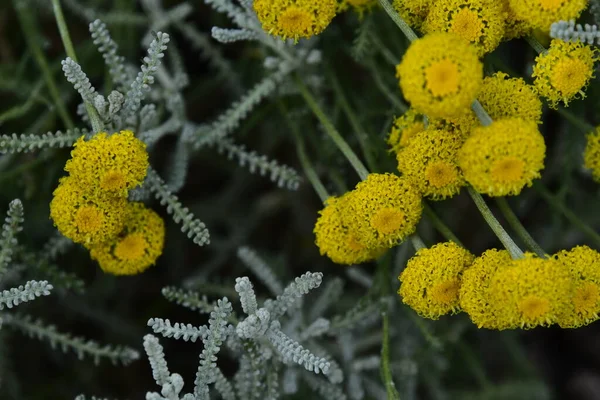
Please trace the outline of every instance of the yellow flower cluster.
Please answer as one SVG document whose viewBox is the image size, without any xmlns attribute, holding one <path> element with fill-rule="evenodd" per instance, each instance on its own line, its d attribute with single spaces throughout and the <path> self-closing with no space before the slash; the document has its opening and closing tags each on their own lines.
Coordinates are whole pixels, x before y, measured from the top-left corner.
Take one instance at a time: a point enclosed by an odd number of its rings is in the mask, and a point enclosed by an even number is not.
<svg viewBox="0 0 600 400">
<path fill-rule="evenodd" d="M 548 51 L 541 54 L 537 57 L 533 70 L 534 85 L 541 96 L 546 97 L 552 108 L 557 108 L 558 102 L 563 102 L 566 107 L 570 101 L 578 96 L 585 98 L 584 90 L 594 74 L 594 65 L 598 58 L 597 50 L 580 42 L 566 42 L 555 38 L 551 43 Z"/>
<path fill-rule="evenodd" d="M 424 117 L 411 108 L 405 113 L 399 117 L 395 118 L 391 131 L 387 139 L 387 142 L 393 152 L 398 153 L 402 147 L 406 147 L 409 143 L 416 135 L 416 134 L 426 129 L 423 120 Z"/>
<path fill-rule="evenodd" d="M 593 178 L 598 182 L 600 182 L 600 127 L 597 127 L 594 131 L 588 134 L 586 138 L 586 144 L 584 152 L 584 164 L 585 168 L 591 170 Z"/>
<path fill-rule="evenodd" d="M 562 20 L 566 21 L 578 18 L 587 5 L 587 0 L 508 0 L 509 5 L 514 13 L 516 19 L 522 20 L 531 28 L 536 28 L 548 33 L 552 23 Z"/>
<path fill-rule="evenodd" d="M 327 255 L 333 262 L 343 264 L 356 264 L 375 259 L 387 249 L 399 243 L 414 232 L 422 212 L 421 194 L 406 179 L 390 174 L 377 174 L 373 173 L 357 185 L 355 189 L 338 198 L 329 198 L 314 227 L 315 241 L 322 255 Z"/>
<path fill-rule="evenodd" d="M 393 0 L 392 4 L 395 9 L 406 22 L 411 26 L 415 28 L 420 29 L 423 24 L 424 23 L 430 8 L 434 2 L 434 0 Z"/>
<path fill-rule="evenodd" d="M 131 131 L 123 131 L 109 135 L 101 133 L 86 141 L 83 136 L 77 141 L 65 168 L 70 175 L 61 179 L 50 204 L 50 215 L 56 227 L 62 234 L 90 250 L 93 258 L 99 261 L 101 268 L 106 272 L 119 275 L 136 274 L 153 265 L 162 250 L 164 238 L 164 226 L 161 218 L 152 211 L 147 209 L 140 203 L 128 204 L 127 199 L 128 191 L 143 181 L 149 164 L 145 144 L 135 137 Z"/>
<path fill-rule="evenodd" d="M 254 0 L 253 6 L 258 18 L 261 23 L 264 30 L 270 34 L 280 37 L 284 39 L 291 38 L 296 41 L 300 38 L 309 38 L 322 32 L 330 23 L 336 14 L 337 4 L 337 0 Z M 358 3 L 361 0 L 351 0 Z"/>
</svg>

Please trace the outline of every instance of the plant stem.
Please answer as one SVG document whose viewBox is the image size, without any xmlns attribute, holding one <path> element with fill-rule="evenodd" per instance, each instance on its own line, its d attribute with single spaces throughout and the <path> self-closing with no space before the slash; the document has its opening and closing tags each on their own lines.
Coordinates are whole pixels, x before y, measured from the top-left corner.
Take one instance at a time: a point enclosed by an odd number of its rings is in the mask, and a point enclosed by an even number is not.
<svg viewBox="0 0 600 400">
<path fill-rule="evenodd" d="M 379 71 L 373 62 L 369 62 L 368 66 L 375 81 L 375 83 L 380 90 L 395 107 L 399 109 L 402 113 L 407 112 L 408 108 L 397 95 L 396 95 L 389 89 L 389 85 L 385 83 Z"/>
<path fill-rule="evenodd" d="M 445 237 L 446 239 L 455 243 L 462 247 L 465 247 L 461 242 L 444 222 L 440 218 L 431 207 L 428 203 L 424 202 L 424 209 L 425 213 L 430 220 L 441 235 Z"/>
<path fill-rule="evenodd" d="M 396 11 L 390 3 L 386 0 L 378 0 L 379 3 L 390 17 L 402 31 L 405 35 L 411 42 L 418 39 L 418 37 L 415 33 L 399 14 Z"/>
<path fill-rule="evenodd" d="M 571 124 L 579 129 L 584 133 L 588 133 L 594 130 L 594 126 L 588 123 L 582 118 L 575 115 L 568 110 L 563 107 L 559 107 L 556 111 L 561 115 L 567 119 Z"/>
<path fill-rule="evenodd" d="M 504 229 L 492 213 L 481 195 L 477 192 L 469 185 L 467 188 L 469 194 L 475 203 L 480 212 L 492 230 L 508 251 L 513 259 L 518 259 L 523 258 L 523 252 L 514 242 L 508 233 Z"/>
<path fill-rule="evenodd" d="M 389 343 L 390 339 L 389 328 L 389 318 L 388 311 L 384 311 L 382 314 L 383 326 L 383 340 L 381 354 L 381 371 L 386 389 L 388 400 L 400 400 L 400 396 L 394 384 L 390 364 L 390 347 Z"/>
<path fill-rule="evenodd" d="M 338 148 L 344 155 L 358 174 L 361 180 L 365 180 L 369 174 L 369 172 L 354 152 L 336 129 L 320 107 L 318 103 L 309 90 L 299 77 L 295 76 L 295 81 L 296 85 L 307 104 L 324 127 L 326 133 L 331 138 Z"/>
<path fill-rule="evenodd" d="M 493 121 L 489 115 L 478 100 L 476 100 L 472 103 L 471 107 L 473 111 L 474 111 L 480 122 L 483 126 L 487 126 L 491 125 Z"/>
<path fill-rule="evenodd" d="M 421 237 L 416 233 L 414 233 L 409 237 L 415 249 L 415 251 L 418 251 L 427 247 Z"/>
<path fill-rule="evenodd" d="M 600 248 L 600 235 L 592 228 L 583 221 L 574 213 L 568 208 L 540 182 L 535 182 L 533 186 L 535 190 L 539 193 L 552 208 L 563 214 L 566 219 L 573 225 L 595 242 L 596 246 Z"/>
<path fill-rule="evenodd" d="M 547 254 L 533 238 L 525 228 L 513 211 L 505 197 L 499 197 L 495 199 L 500 210 L 509 224 L 529 249 L 537 254 L 540 258 L 547 258 Z"/>
<path fill-rule="evenodd" d="M 63 44 L 68 57 L 70 57 L 74 62 L 78 63 L 77 57 L 71 39 L 61 6 L 60 0 L 52 0 L 54 14 Z M 94 134 L 103 130 L 103 125 L 96 110 L 93 105 L 84 100 L 85 106 Z"/>
<path fill-rule="evenodd" d="M 525 37 L 526 40 L 535 51 L 539 54 L 545 53 L 547 50 L 536 38 L 530 35 L 529 35 Z"/>
</svg>

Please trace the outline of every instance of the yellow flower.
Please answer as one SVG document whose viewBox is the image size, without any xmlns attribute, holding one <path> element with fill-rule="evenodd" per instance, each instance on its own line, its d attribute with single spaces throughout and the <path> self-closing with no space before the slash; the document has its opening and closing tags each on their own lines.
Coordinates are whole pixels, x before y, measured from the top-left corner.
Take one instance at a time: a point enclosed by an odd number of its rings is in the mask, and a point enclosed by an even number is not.
<svg viewBox="0 0 600 400">
<path fill-rule="evenodd" d="M 421 249 L 409 260 L 405 269 L 399 277 L 401 283 L 398 293 L 401 297 L 403 302 L 411 307 L 420 315 L 427 318 L 437 319 L 441 316 L 451 312 L 456 312 L 460 310 L 459 301 L 459 290 L 461 282 L 462 271 L 473 262 L 474 257 L 470 252 L 452 242 L 437 243 L 430 248 Z"/>
<path fill-rule="evenodd" d="M 371 173 L 366 180 L 359 183 L 349 197 L 346 210 L 343 214 L 343 220 L 346 225 L 351 226 L 356 233 L 356 240 L 368 249 L 390 248 L 403 240 L 415 231 L 416 226 L 420 219 L 422 211 L 421 197 L 417 189 L 405 179 L 391 174 L 379 174 Z"/>
<path fill-rule="evenodd" d="M 586 146 L 584 152 L 584 164 L 585 168 L 591 170 L 593 178 L 598 182 L 600 182 L 600 127 L 597 127 L 594 132 L 588 134 L 586 138 Z"/>
<path fill-rule="evenodd" d="M 545 148 L 544 138 L 538 130 L 535 122 L 514 118 L 495 120 L 490 126 L 475 128 L 459 152 L 458 159 L 465 178 L 478 192 L 494 196 L 518 195 L 525 186 L 531 186 L 533 180 L 540 177 L 540 171 L 544 168 Z"/>
<path fill-rule="evenodd" d="M 397 156 L 398 164 L 398 169 L 409 182 L 414 186 L 425 196 L 437 201 L 456 195 L 465 183 L 462 173 L 457 164 L 457 154 L 463 143 L 462 138 L 459 133 L 441 130 L 429 129 L 419 133 L 411 140 L 409 145 L 399 152 Z"/>
<path fill-rule="evenodd" d="M 517 19 L 524 21 L 533 28 L 538 28 L 545 32 L 549 32 L 552 23 L 562 20 L 570 20 L 578 18 L 587 5 L 587 0 L 507 0 Z"/>
<path fill-rule="evenodd" d="M 539 326 L 548 326 L 557 322 L 560 316 L 565 314 L 569 310 L 573 286 L 569 272 L 560 263 L 553 259 L 542 259 L 530 253 L 526 253 L 524 258 L 511 261 L 510 267 L 498 270 L 490 282 L 489 291 L 489 299 L 497 314 L 511 327 L 532 328 Z"/>
<path fill-rule="evenodd" d="M 97 260 L 103 271 L 115 275 L 134 275 L 142 272 L 155 263 L 158 257 L 162 254 L 164 242 L 165 230 L 164 223 L 161 217 L 151 210 L 146 208 L 142 203 L 127 203 L 127 217 L 124 228 L 118 236 L 106 242 L 90 247 L 90 253 L 93 259 Z"/>
<path fill-rule="evenodd" d="M 596 48 L 577 42 L 565 42 L 559 39 L 553 39 L 548 51 L 539 55 L 533 68 L 534 84 L 540 95 L 547 98 L 551 108 L 557 108 L 558 103 L 562 101 L 566 107 L 570 101 L 578 96 L 585 98 L 584 90 L 590 80 L 594 75 L 594 64 L 598 59 Z"/>
<path fill-rule="evenodd" d="M 513 10 L 510 5 L 510 0 L 501 0 L 504 12 L 506 13 L 505 28 L 504 40 L 508 40 L 518 38 L 525 36 L 529 34 L 531 30 L 531 26 L 524 21 L 519 19 L 515 14 Z"/>
<path fill-rule="evenodd" d="M 351 265 L 352 264 L 358 264 L 376 259 L 386 249 L 368 249 L 358 241 L 356 235 L 353 231 L 352 226 L 346 225 L 343 221 L 343 217 L 347 210 L 346 204 L 352 192 L 350 192 L 338 198 L 332 197 L 327 200 L 325 208 L 319 212 L 320 215 L 314 227 L 314 233 L 316 238 L 315 243 L 319 249 L 321 255 L 327 255 L 334 263 Z"/>
<path fill-rule="evenodd" d="M 393 0 L 393 7 L 410 26 L 416 29 L 420 29 L 426 18 L 430 7 L 435 0 Z"/>
<path fill-rule="evenodd" d="M 424 31 L 428 33 L 439 32 L 451 32 L 462 38 L 473 45 L 481 56 L 494 50 L 499 44 L 503 37 L 505 28 L 505 15 L 502 4 L 496 0 L 435 0 L 431 7 L 424 25 Z"/>
<path fill-rule="evenodd" d="M 419 114 L 413 109 L 411 108 L 406 113 L 399 117 L 395 118 L 391 131 L 387 139 L 387 142 L 393 152 L 397 153 L 404 147 L 406 147 L 415 135 L 425 129 L 423 121 L 423 116 Z"/>
<path fill-rule="evenodd" d="M 397 68 L 397 75 L 403 94 L 415 110 L 432 118 L 448 118 L 457 117 L 468 111 L 481 85 L 483 77 L 483 68 L 474 48 L 459 37 L 449 33 L 433 33 L 427 35 L 411 44 Z"/>
<path fill-rule="evenodd" d="M 501 250 L 492 249 L 486 251 L 479 257 L 477 257 L 471 265 L 463 271 L 461 285 L 459 293 L 460 301 L 460 306 L 469 316 L 472 321 L 478 328 L 495 329 L 501 329 L 514 328 L 514 326 L 510 326 L 507 320 L 502 319 L 502 315 L 498 315 L 495 311 L 489 297 L 489 291 L 490 283 L 492 279 L 498 271 L 509 266 L 512 261 L 510 254 L 505 250 Z"/>
<path fill-rule="evenodd" d="M 570 272 L 574 286 L 574 290 L 571 301 L 572 303 L 570 309 L 563 315 L 559 319 L 558 323 L 563 328 L 574 328 L 586 325 L 597 320 L 600 309 L 600 253 L 585 246 L 578 246 L 568 251 L 564 250 L 554 255 L 554 258 Z"/>
<path fill-rule="evenodd" d="M 66 162 L 65 169 L 80 186 L 103 193 L 126 197 L 128 190 L 140 184 L 146 175 L 148 164 L 148 155 L 145 144 L 134 136 L 132 131 L 122 131 L 109 136 L 105 133 L 99 133 L 86 142 L 82 136 L 74 145 L 74 149 L 71 153 L 72 158 Z"/>
<path fill-rule="evenodd" d="M 85 245 L 90 245 L 109 240 L 117 235 L 123 227 L 125 217 L 126 199 L 122 197 L 104 196 L 99 196 L 82 187 L 73 177 L 65 177 L 60 179 L 59 186 L 55 189 L 50 206 L 50 215 L 57 229 L 65 236 L 77 243 L 81 243 Z"/>
<path fill-rule="evenodd" d="M 284 38 L 282 39 L 292 38 L 296 41 L 300 38 L 309 38 L 322 32 L 329 24 L 335 16 L 337 7 L 336 0 L 255 0 L 253 4 L 255 10 L 264 30 L 270 34 Z"/>
<path fill-rule="evenodd" d="M 348 9 L 348 8 L 352 8 L 358 15 L 359 19 L 363 18 L 365 12 L 368 12 L 379 4 L 377 0 L 341 0 L 339 7 L 339 11 L 344 11 Z"/>
</svg>

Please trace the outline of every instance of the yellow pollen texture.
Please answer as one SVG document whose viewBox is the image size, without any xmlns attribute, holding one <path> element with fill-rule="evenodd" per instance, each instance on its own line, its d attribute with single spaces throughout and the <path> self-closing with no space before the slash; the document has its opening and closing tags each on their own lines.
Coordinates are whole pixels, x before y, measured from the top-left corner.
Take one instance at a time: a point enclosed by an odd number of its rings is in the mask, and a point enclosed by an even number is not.
<svg viewBox="0 0 600 400">
<path fill-rule="evenodd" d="M 431 185 L 437 188 L 441 188 L 450 184 L 456 181 L 458 177 L 458 174 L 455 167 L 448 163 L 443 161 L 439 162 L 431 163 L 427 168 L 425 174 L 428 181 Z"/>
<path fill-rule="evenodd" d="M 432 94 L 433 96 L 440 97 L 455 93 L 458 91 L 460 78 L 458 67 L 455 63 L 448 59 L 444 59 L 433 63 L 425 70 L 426 86 Z"/>
<path fill-rule="evenodd" d="M 92 233 L 97 231 L 101 228 L 104 218 L 101 211 L 97 207 L 93 206 L 82 206 L 77 212 L 75 218 L 75 224 L 79 231 L 83 233 Z"/>
<path fill-rule="evenodd" d="M 280 30 L 286 33 L 287 36 L 292 37 L 301 36 L 307 34 L 312 25 L 312 19 L 310 14 L 305 10 L 295 7 L 290 7 L 279 16 L 278 23 Z"/>
<path fill-rule="evenodd" d="M 118 243 L 115 248 L 114 253 L 117 258 L 121 260 L 134 260 L 142 258 L 145 253 L 147 247 L 147 243 L 143 236 L 139 234 L 134 233 L 127 236 Z"/>
<path fill-rule="evenodd" d="M 438 303 L 443 305 L 447 305 L 457 301 L 458 297 L 459 290 L 460 284 L 458 279 L 455 278 L 450 280 L 443 282 L 435 286 L 431 290 L 431 296 L 432 300 Z"/>
<path fill-rule="evenodd" d="M 120 190 L 126 188 L 127 182 L 126 178 L 122 172 L 112 170 L 108 172 L 102 177 L 100 182 L 100 186 L 103 190 L 110 191 L 115 191 Z"/>
<path fill-rule="evenodd" d="M 542 319 L 550 310 L 550 305 L 547 299 L 536 296 L 527 296 L 518 303 L 518 307 L 523 316 L 526 321 L 532 321 Z"/>
<path fill-rule="evenodd" d="M 588 80 L 589 68 L 583 60 L 571 58 L 567 58 L 560 61 L 555 65 L 552 73 L 550 76 L 550 82 L 554 88 L 561 92 L 562 95 L 568 97 L 573 96 L 579 92 Z"/>
<path fill-rule="evenodd" d="M 519 181 L 522 178 L 525 166 L 524 161 L 518 158 L 514 157 L 505 157 L 494 162 L 491 167 L 491 175 L 492 179 L 499 183 L 510 183 Z"/>
<path fill-rule="evenodd" d="M 477 13 L 467 8 L 462 8 L 454 17 L 449 31 L 458 35 L 471 42 L 478 43 L 483 33 L 485 27 Z"/>
<path fill-rule="evenodd" d="M 573 302 L 574 308 L 577 313 L 586 315 L 589 314 L 594 314 L 596 311 L 598 302 L 600 299 L 600 292 L 597 284 L 590 282 L 586 282 L 577 289 L 573 298 Z"/>
<path fill-rule="evenodd" d="M 373 215 L 371 219 L 371 225 L 379 232 L 385 235 L 390 234 L 401 228 L 405 221 L 405 216 L 403 212 L 399 210 L 391 208 L 383 208 Z"/>
<path fill-rule="evenodd" d="M 564 4 L 565 0 L 539 0 L 539 3 L 542 9 L 550 11 L 555 11 L 557 10 Z"/>
</svg>

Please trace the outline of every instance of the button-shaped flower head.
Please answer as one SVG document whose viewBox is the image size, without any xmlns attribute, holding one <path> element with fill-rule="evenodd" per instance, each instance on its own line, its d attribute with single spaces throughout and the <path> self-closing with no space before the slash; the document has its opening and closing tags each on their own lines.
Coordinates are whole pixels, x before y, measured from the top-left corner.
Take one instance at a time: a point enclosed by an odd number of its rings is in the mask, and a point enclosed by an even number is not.
<svg viewBox="0 0 600 400">
<path fill-rule="evenodd" d="M 162 254 L 165 233 L 164 220 L 153 211 L 147 208 L 141 203 L 134 202 L 127 205 L 127 217 L 123 230 L 113 239 L 95 246 L 90 247 L 90 253 L 93 259 L 97 260 L 101 268 L 105 272 L 116 275 L 134 275 L 142 272 L 155 263 L 158 257 Z"/>
<path fill-rule="evenodd" d="M 475 48 L 456 35 L 449 33 L 433 33 L 427 35 L 411 44 L 397 68 L 397 76 L 403 93 L 405 97 L 416 111 L 433 118 L 450 118 L 457 117 L 467 112 L 481 86 L 483 78 L 483 64 L 479 61 Z"/>
<path fill-rule="evenodd" d="M 126 199 L 122 197 L 108 196 L 100 196 L 80 185 L 74 177 L 65 177 L 60 180 L 59 186 L 55 189 L 50 206 L 50 215 L 57 229 L 65 236 L 76 242 L 88 246 L 109 240 L 117 235 L 123 227 L 126 215 Z"/>
<path fill-rule="evenodd" d="M 537 28 L 543 31 L 548 32 L 552 23 L 562 20 L 566 20 L 577 19 L 587 5 L 587 0 L 508 0 L 510 6 L 514 13 L 516 18 L 523 21 L 533 28 Z"/>
<path fill-rule="evenodd" d="M 593 178 L 598 182 L 600 182 L 600 127 L 597 127 L 593 132 L 588 134 L 586 138 L 586 146 L 584 152 L 584 164 L 585 168 L 591 170 Z"/>
<path fill-rule="evenodd" d="M 122 131 L 109 136 L 105 133 L 100 133 L 86 141 L 82 136 L 74 145 L 74 149 L 71 153 L 72 158 L 65 164 L 65 169 L 80 186 L 103 193 L 126 197 L 128 190 L 140 184 L 145 177 L 149 166 L 146 145 L 134 136 L 132 131 Z"/>
<path fill-rule="evenodd" d="M 490 283 L 489 294 L 490 303 L 501 320 L 505 321 L 509 327 L 533 328 L 539 326 L 548 326 L 558 322 L 560 316 L 564 315 L 569 309 L 572 296 L 573 286 L 569 271 L 554 259 L 542 259 L 530 253 L 526 253 L 524 258 L 512 261 L 509 267 L 501 269 L 495 274 Z"/>
<path fill-rule="evenodd" d="M 358 242 L 370 249 L 389 248 L 399 243 L 415 231 L 416 226 L 420 219 L 422 211 L 421 194 L 407 179 L 390 174 L 381 174 L 371 173 L 364 181 L 360 182 L 352 192 L 348 200 L 347 210 L 343 215 L 344 222 L 355 230 Z"/>
<path fill-rule="evenodd" d="M 475 128 L 459 152 L 458 161 L 465 178 L 478 192 L 493 196 L 518 195 L 525 186 L 531 186 L 533 180 L 541 176 L 540 172 L 543 168 L 546 148 L 543 137 L 539 131 L 535 122 L 514 118 L 496 120 L 489 126 Z"/>
<path fill-rule="evenodd" d="M 420 29 L 426 18 L 430 8 L 434 0 L 393 0 L 393 6 L 403 19 L 413 28 Z"/>
<path fill-rule="evenodd" d="M 473 262 L 474 256 L 468 251 L 453 242 L 438 243 L 430 248 L 421 249 L 409 260 L 405 269 L 399 277 L 401 284 L 398 293 L 401 297 L 403 302 L 411 307 L 420 315 L 427 318 L 437 319 L 441 316 L 451 312 L 456 312 L 460 310 L 459 301 L 459 291 L 462 272 Z"/>
<path fill-rule="evenodd" d="M 440 200 L 456 195 L 465 183 L 463 175 L 457 163 L 457 154 L 463 143 L 462 136 L 456 132 L 429 129 L 419 133 L 410 141 L 409 145 L 397 154 L 398 168 L 402 175 L 426 197 L 436 200 Z"/>
<path fill-rule="evenodd" d="M 558 322 L 561 327 L 566 328 L 574 328 L 586 325 L 597 320 L 600 312 L 600 253 L 586 246 L 578 246 L 568 251 L 564 250 L 554 255 L 554 258 L 570 272 L 574 285 L 574 289 L 571 300 L 571 306 L 565 314 L 560 316 Z"/>
<path fill-rule="evenodd" d="M 347 203 L 351 193 L 348 193 L 338 198 L 332 197 L 327 200 L 325 208 L 319 212 L 320 215 L 315 225 L 314 232 L 316 238 L 315 242 L 320 251 L 321 255 L 327 255 L 334 263 L 351 265 L 370 261 L 378 257 L 386 249 L 369 249 L 358 241 L 353 224 L 346 224 L 343 217 L 347 212 Z"/>
<path fill-rule="evenodd" d="M 503 7 L 504 12 L 506 13 L 505 28 L 504 40 L 509 40 L 525 36 L 529 34 L 532 28 L 528 23 L 518 18 L 510 4 L 510 0 L 501 0 Z"/>
<path fill-rule="evenodd" d="M 424 31 L 428 33 L 439 32 L 451 32 L 462 38 L 474 46 L 480 56 L 493 51 L 500 43 L 504 35 L 506 14 L 504 13 L 503 4 L 496 0 L 435 0 L 429 10 L 424 26 Z"/>
<path fill-rule="evenodd" d="M 594 64 L 598 58 L 596 49 L 579 42 L 566 42 L 559 39 L 553 39 L 547 52 L 538 55 L 533 71 L 534 84 L 540 95 L 547 98 L 550 107 L 557 108 L 558 102 L 563 102 L 566 107 L 572 99 L 579 97 L 585 98 L 584 90 L 594 74 Z"/>
<path fill-rule="evenodd" d="M 284 39 L 291 38 L 297 41 L 300 38 L 308 38 L 321 33 L 329 24 L 336 14 L 337 0 L 254 0 L 253 6 L 261 23 L 264 30 L 270 34 L 281 37 Z"/>
<path fill-rule="evenodd" d="M 410 108 L 409 110 L 399 117 L 395 118 L 389 135 L 387 139 L 387 142 L 393 152 L 398 153 L 402 148 L 407 146 L 412 139 L 416 136 L 416 134 L 426 129 L 423 120 L 423 116 L 416 112 L 414 109 Z"/>
<path fill-rule="evenodd" d="M 481 256 L 476 258 L 470 267 L 465 269 L 462 275 L 461 287 L 459 292 L 460 302 L 460 306 L 469 316 L 473 323 L 480 328 L 493 329 L 504 329 L 517 327 L 510 325 L 508 320 L 502 318 L 502 315 L 497 314 L 490 300 L 489 291 L 491 281 L 497 272 L 511 265 L 512 260 L 510 254 L 505 250 L 501 250 L 492 249 L 484 252 Z"/>
</svg>

